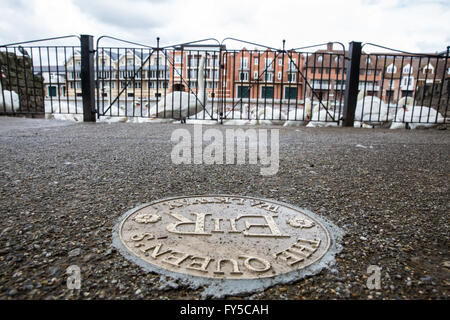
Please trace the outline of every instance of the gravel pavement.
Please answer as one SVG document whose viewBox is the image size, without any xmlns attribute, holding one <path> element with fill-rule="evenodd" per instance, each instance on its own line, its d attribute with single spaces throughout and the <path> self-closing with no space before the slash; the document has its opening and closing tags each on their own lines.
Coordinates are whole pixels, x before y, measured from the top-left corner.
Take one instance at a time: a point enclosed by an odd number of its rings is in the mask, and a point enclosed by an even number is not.
<svg viewBox="0 0 450 320">
<path fill-rule="evenodd" d="M 134 124 L 130 123 L 98 124 L 73 123 L 35 119 L 0 118 L 1 181 L 0 258 L 0 299 L 200 299 L 202 290 L 190 290 L 172 281 L 160 281 L 159 275 L 145 272 L 111 248 L 112 229 L 120 215 L 133 207 L 165 197 L 194 194 L 234 194 L 274 199 L 308 209 L 324 217 L 344 230 L 343 249 L 337 256 L 335 265 L 315 276 L 287 285 L 277 285 L 264 291 L 238 298 L 254 299 L 448 299 L 450 290 L 449 218 L 450 134 L 449 130 L 401 130 L 337 128 L 280 128 L 280 168 L 275 176 L 260 176 L 260 165 L 174 165 L 171 161 L 171 133 L 178 128 L 185 128 L 193 132 L 193 126 L 174 124 Z M 82 278 L 81 290 L 68 290 L 66 268 L 71 265 L 80 265 Z M 369 265 L 381 266 L 381 290 L 369 290 L 366 285 Z M 214 126 L 222 131 L 234 127 Z"/>
</svg>

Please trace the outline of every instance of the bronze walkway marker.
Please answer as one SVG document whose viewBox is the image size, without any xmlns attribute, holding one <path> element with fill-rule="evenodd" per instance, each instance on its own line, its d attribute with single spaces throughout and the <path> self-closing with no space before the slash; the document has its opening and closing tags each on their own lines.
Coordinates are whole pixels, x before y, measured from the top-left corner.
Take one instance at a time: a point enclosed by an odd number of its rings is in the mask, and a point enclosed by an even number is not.
<svg viewBox="0 0 450 320">
<path fill-rule="evenodd" d="M 333 245 L 333 254 L 336 250 L 336 240 L 331 237 L 327 227 L 333 229 L 333 233 L 342 234 L 336 228 L 311 212 L 283 203 L 272 200 L 230 195 L 203 195 L 169 198 L 143 205 L 129 211 L 122 216 L 114 231 L 114 243 L 121 253 L 147 270 L 154 271 L 197 287 L 203 285 L 215 287 L 221 294 L 209 293 L 214 296 L 244 292 L 252 292 L 251 287 L 263 288 L 288 279 L 322 260 Z M 241 291 L 235 292 L 238 287 L 242 287 Z M 234 284 L 227 284 L 228 279 Z M 227 290 L 230 285 L 235 288 Z"/>
</svg>

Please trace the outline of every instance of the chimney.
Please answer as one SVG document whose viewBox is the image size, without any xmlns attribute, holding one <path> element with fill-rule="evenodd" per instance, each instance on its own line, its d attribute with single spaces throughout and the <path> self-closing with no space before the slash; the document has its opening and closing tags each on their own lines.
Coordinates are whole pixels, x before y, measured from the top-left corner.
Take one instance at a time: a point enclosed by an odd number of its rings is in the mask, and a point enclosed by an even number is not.
<svg viewBox="0 0 450 320">
<path fill-rule="evenodd" d="M 329 42 L 328 44 L 327 42 L 327 51 L 332 51 L 333 49 L 333 43 Z"/>
</svg>

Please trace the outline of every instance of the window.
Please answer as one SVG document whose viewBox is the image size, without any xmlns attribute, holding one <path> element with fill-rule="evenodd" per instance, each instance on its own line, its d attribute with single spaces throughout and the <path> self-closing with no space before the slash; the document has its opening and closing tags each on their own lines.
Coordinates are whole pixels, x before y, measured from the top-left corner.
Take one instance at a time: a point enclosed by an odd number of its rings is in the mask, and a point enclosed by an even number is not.
<svg viewBox="0 0 450 320">
<path fill-rule="evenodd" d="M 281 66 L 283 65 L 282 59 L 278 59 L 278 65 Z"/>
<path fill-rule="evenodd" d="M 394 91 L 392 90 L 386 90 L 386 98 L 389 102 L 389 100 L 393 99 L 394 93 Z"/>
<path fill-rule="evenodd" d="M 195 58 L 191 58 L 189 61 L 191 67 L 197 67 L 198 61 L 199 60 Z"/>
<path fill-rule="evenodd" d="M 198 73 L 197 70 L 189 70 L 189 72 L 188 77 L 191 78 L 197 78 Z"/>
<path fill-rule="evenodd" d="M 127 59 L 127 65 L 129 66 L 133 66 L 134 65 L 133 60 L 134 59 Z"/>
<path fill-rule="evenodd" d="M 296 70 L 296 58 L 292 59 L 292 61 L 290 61 L 289 68 L 289 70 Z"/>
<path fill-rule="evenodd" d="M 254 79 L 258 79 L 258 71 L 254 71 Z"/>
<path fill-rule="evenodd" d="M 323 56 L 319 55 L 321 56 L 317 56 L 319 57 L 317 58 L 318 62 L 322 62 L 323 60 Z"/>
<path fill-rule="evenodd" d="M 410 64 L 407 65 L 403 67 L 403 72 L 404 74 L 408 74 L 413 73 L 413 69 L 410 65 Z"/>
<path fill-rule="evenodd" d="M 414 77 L 412 76 L 407 76 L 402 78 L 402 86 L 412 86 L 414 82 Z"/>
<path fill-rule="evenodd" d="M 392 64 L 390 64 L 387 68 L 387 73 L 391 73 L 389 74 L 395 73 L 397 72 L 397 68 Z"/>
<path fill-rule="evenodd" d="M 370 69 L 368 70 L 367 71 L 367 75 L 371 75 L 372 74 L 372 70 Z"/>
<path fill-rule="evenodd" d="M 261 89 L 261 98 L 264 98 L 273 99 L 274 95 L 274 88 L 272 87 L 267 87 L 263 86 Z"/>
<path fill-rule="evenodd" d="M 288 73 L 288 82 L 296 82 L 296 73 Z"/>
<path fill-rule="evenodd" d="M 273 73 L 266 73 L 268 72 L 264 73 L 264 81 L 269 82 L 273 81 Z"/>
<path fill-rule="evenodd" d="M 241 68 L 243 68 L 247 69 L 248 67 L 248 58 L 246 57 L 242 57 L 241 60 Z"/>
<path fill-rule="evenodd" d="M 250 96 L 250 87 L 248 86 L 237 86 L 237 97 L 240 98 L 249 98 Z"/>
<path fill-rule="evenodd" d="M 175 63 L 181 63 L 181 55 L 175 55 Z"/>
<path fill-rule="evenodd" d="M 372 63 L 371 62 L 371 58 L 369 57 L 367 57 L 366 62 L 368 64 Z"/>
<path fill-rule="evenodd" d="M 281 80 L 282 78 L 282 73 L 279 71 L 277 75 L 278 80 Z"/>
<path fill-rule="evenodd" d="M 336 63 L 339 63 L 339 58 L 337 55 L 334 60 Z"/>
<path fill-rule="evenodd" d="M 258 65 L 259 63 L 259 58 L 254 58 L 254 65 Z"/>
<path fill-rule="evenodd" d="M 285 87 L 285 99 L 296 99 L 298 91 L 296 87 Z"/>
<path fill-rule="evenodd" d="M 265 68 L 271 69 L 272 68 L 272 64 L 273 60 L 272 58 L 265 58 Z"/>
<path fill-rule="evenodd" d="M 240 81 L 248 81 L 248 72 L 240 72 L 240 76 L 239 77 Z"/>
<path fill-rule="evenodd" d="M 412 97 L 413 92 L 411 91 L 406 90 L 402 90 L 402 97 Z"/>
<path fill-rule="evenodd" d="M 425 76 L 426 75 L 433 74 L 433 69 L 434 69 L 431 64 L 429 64 L 423 68 L 423 72 Z"/>
</svg>

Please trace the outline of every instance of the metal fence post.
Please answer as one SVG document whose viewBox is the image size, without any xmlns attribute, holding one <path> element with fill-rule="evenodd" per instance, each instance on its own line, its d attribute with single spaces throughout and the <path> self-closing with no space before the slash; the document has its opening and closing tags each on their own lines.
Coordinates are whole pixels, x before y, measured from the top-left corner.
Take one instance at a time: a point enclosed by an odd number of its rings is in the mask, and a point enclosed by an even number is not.
<svg viewBox="0 0 450 320">
<path fill-rule="evenodd" d="M 81 78 L 82 94 L 83 108 L 84 122 L 96 122 L 95 99 L 95 81 L 94 74 L 95 76 L 94 63 L 94 54 L 95 54 L 93 42 L 93 36 L 89 35 L 81 35 Z"/>
<path fill-rule="evenodd" d="M 361 42 L 350 42 L 349 47 L 349 61 L 347 65 L 347 69 L 345 85 L 344 103 L 343 114 L 343 127 L 353 127 L 354 124 L 355 112 L 357 101 L 358 92 L 359 76 L 360 69 L 361 49 Z"/>
</svg>

